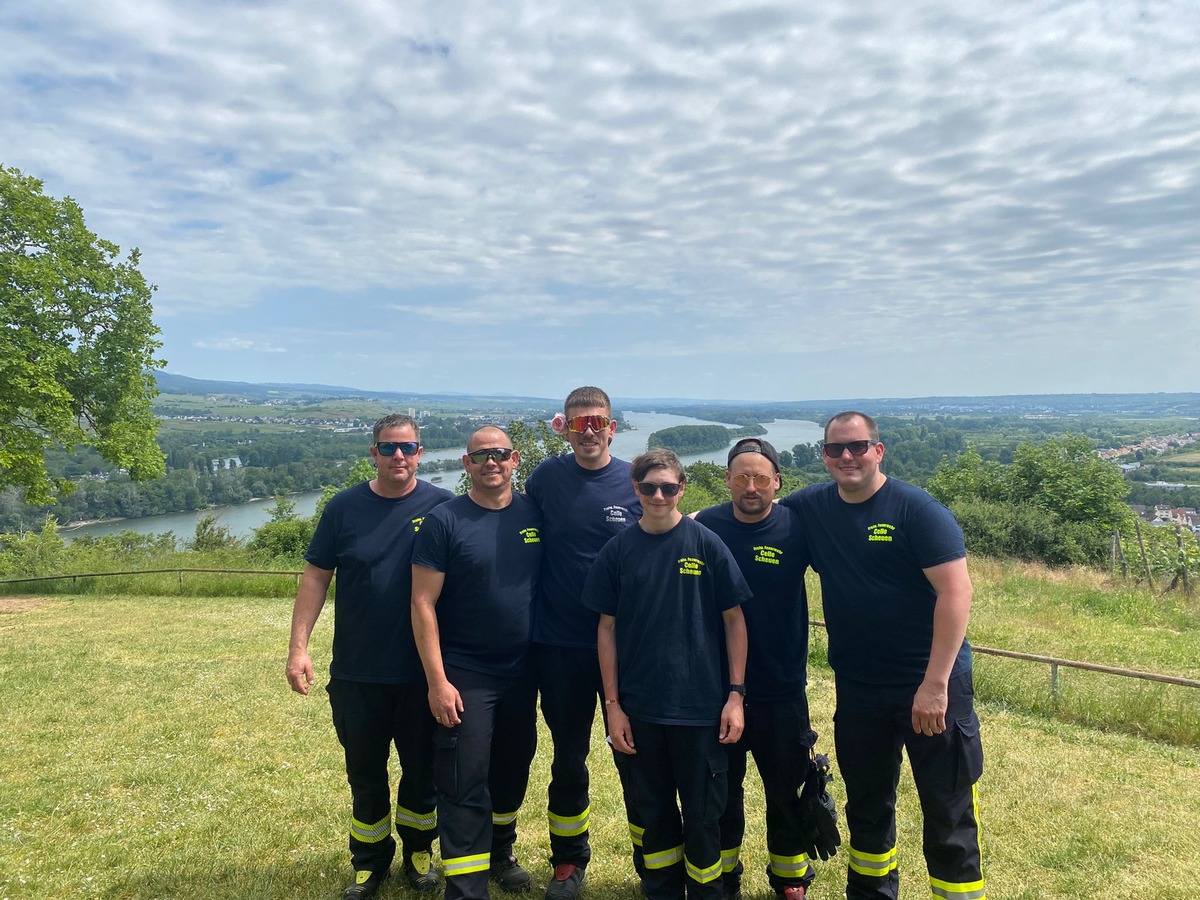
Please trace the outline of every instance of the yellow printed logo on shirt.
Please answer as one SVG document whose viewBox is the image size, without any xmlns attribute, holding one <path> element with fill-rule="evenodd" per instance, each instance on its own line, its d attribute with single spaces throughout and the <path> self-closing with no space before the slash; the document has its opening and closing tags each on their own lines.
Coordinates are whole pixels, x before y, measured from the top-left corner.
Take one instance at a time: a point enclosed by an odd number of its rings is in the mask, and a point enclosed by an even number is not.
<svg viewBox="0 0 1200 900">
<path fill-rule="evenodd" d="M 755 562 L 771 565 L 780 565 L 783 552 L 781 549 L 765 545 L 762 545 L 753 547 L 753 558 Z"/>
<path fill-rule="evenodd" d="M 889 524 L 875 524 L 868 527 L 868 542 L 889 542 L 893 541 L 893 533 L 896 529 L 896 526 Z"/>
</svg>

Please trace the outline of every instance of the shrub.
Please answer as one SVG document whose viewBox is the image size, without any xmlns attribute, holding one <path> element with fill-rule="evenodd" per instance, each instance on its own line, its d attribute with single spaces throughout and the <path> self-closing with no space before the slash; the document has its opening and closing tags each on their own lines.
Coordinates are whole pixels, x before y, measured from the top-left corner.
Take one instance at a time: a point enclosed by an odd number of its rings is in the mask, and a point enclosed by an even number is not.
<svg viewBox="0 0 1200 900">
<path fill-rule="evenodd" d="M 1028 561 L 1040 560 L 1050 565 L 1067 565 L 1093 563 L 1104 559 L 1108 551 L 1108 540 L 1095 528 L 1082 523 L 1065 522 L 1053 513 L 1030 504 L 963 498 L 949 504 L 962 527 L 968 551 L 995 557 L 1013 557 Z"/>
</svg>

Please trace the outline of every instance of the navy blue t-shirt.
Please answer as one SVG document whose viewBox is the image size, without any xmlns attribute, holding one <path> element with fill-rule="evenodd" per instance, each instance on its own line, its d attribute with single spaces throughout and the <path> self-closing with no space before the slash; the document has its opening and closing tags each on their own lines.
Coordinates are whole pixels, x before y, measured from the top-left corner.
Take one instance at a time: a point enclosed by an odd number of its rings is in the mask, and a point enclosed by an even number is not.
<svg viewBox="0 0 1200 900">
<path fill-rule="evenodd" d="M 426 513 L 452 498 L 452 493 L 419 480 L 411 492 L 400 499 L 378 496 L 366 481 L 337 493 L 326 505 L 304 559 L 318 568 L 337 571 L 334 586 L 334 633 L 330 676 L 348 680 L 384 683 L 407 683 L 423 679 L 422 667 L 415 648 L 411 623 L 411 555 L 415 536 Z"/>
<path fill-rule="evenodd" d="M 600 552 L 586 582 L 582 599 L 586 607 L 616 618 L 619 699 L 628 716 L 655 723 L 678 725 L 717 725 L 729 691 L 722 612 L 749 600 L 751 591 L 725 545 L 711 531 L 686 516 L 672 530 L 661 534 L 649 534 L 639 527 L 628 528 L 608 542 Z"/>
<path fill-rule="evenodd" d="M 890 477 L 875 495 L 860 504 L 842 501 L 833 482 L 811 485 L 783 499 L 781 505 L 797 510 L 805 527 L 815 569 L 820 575 L 829 642 L 829 661 L 837 676 L 869 684 L 916 687 L 923 680 L 931 651 L 936 593 L 922 570 L 967 556 L 962 533 L 952 513 L 924 490 Z M 964 640 L 952 671 L 952 677 L 970 671 L 970 645 Z"/>
<path fill-rule="evenodd" d="M 423 522 L 412 555 L 412 563 L 441 572 L 446 576 L 436 607 L 442 657 L 446 664 L 487 674 L 506 676 L 518 674 L 524 666 L 531 639 L 533 603 L 541 561 L 540 517 L 534 504 L 522 495 L 514 494 L 511 504 L 501 509 L 486 509 L 464 495 L 456 497 L 430 513 Z"/>
<path fill-rule="evenodd" d="M 599 614 L 583 606 L 579 599 L 588 573 L 600 549 L 616 534 L 638 521 L 643 509 L 633 487 L 630 463 L 614 458 L 601 470 L 588 470 L 577 464 L 572 454 L 544 460 L 528 478 L 525 485 L 526 494 L 536 503 L 542 514 L 544 547 L 540 587 L 535 605 L 534 642 L 543 644 L 595 649 Z"/>
<path fill-rule="evenodd" d="M 794 511 L 773 505 L 768 516 L 759 523 L 745 523 L 736 519 L 732 502 L 701 510 L 696 519 L 715 533 L 729 549 L 753 592 L 754 602 L 744 608 L 749 644 L 746 672 L 747 699 L 770 702 L 795 700 L 804 697 L 809 635 L 809 619 L 804 574 L 811 561 L 803 525 Z"/>
</svg>

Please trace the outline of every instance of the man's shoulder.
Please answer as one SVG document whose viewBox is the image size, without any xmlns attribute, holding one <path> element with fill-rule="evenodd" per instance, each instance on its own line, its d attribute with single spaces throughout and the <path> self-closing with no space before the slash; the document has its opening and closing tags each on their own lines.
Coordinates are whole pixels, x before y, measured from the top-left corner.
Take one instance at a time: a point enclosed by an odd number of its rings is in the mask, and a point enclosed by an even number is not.
<svg viewBox="0 0 1200 900">
<path fill-rule="evenodd" d="M 781 499 L 779 504 L 787 508 L 799 510 L 822 503 L 827 503 L 837 496 L 837 484 L 832 481 L 821 481 L 806 486 L 795 491 Z"/>
<path fill-rule="evenodd" d="M 939 501 L 925 490 L 915 485 L 893 477 L 889 477 L 879 492 L 880 498 L 890 503 L 905 506 L 913 510 L 919 510 L 928 507 L 933 508 L 944 507 Z"/>
<path fill-rule="evenodd" d="M 363 481 L 342 489 L 333 495 L 325 504 L 324 511 L 336 511 L 340 508 L 351 506 L 366 499 L 366 495 L 372 494 L 368 481 Z"/>
<path fill-rule="evenodd" d="M 409 497 L 415 501 L 433 506 L 441 505 L 454 499 L 455 495 L 450 491 L 438 486 L 419 479 Z"/>
<path fill-rule="evenodd" d="M 716 524 L 723 524 L 733 521 L 737 521 L 733 513 L 733 505 L 731 501 L 722 504 L 718 504 L 701 510 L 695 515 L 695 521 L 708 527 Z"/>
<path fill-rule="evenodd" d="M 460 517 L 469 510 L 476 508 L 476 504 L 465 495 L 455 495 L 451 494 L 445 501 L 438 504 L 429 512 L 429 517 L 449 521 Z"/>
</svg>

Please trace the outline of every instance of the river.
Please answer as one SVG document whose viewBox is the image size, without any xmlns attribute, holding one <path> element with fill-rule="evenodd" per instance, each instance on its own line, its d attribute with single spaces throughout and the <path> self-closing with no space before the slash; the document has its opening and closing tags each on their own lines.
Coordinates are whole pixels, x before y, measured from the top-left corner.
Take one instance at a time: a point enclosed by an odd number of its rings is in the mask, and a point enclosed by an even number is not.
<svg viewBox="0 0 1200 900">
<path fill-rule="evenodd" d="M 232 534 L 245 538 L 268 520 L 275 504 L 272 498 L 209 510 L 173 513 L 142 518 L 106 521 L 61 530 L 61 535 L 68 541 L 77 536 L 111 534 L 126 530 L 149 535 L 173 531 L 180 540 L 191 539 L 201 516 L 215 515 L 220 525 L 229 529 Z M 715 424 L 709 421 L 671 414 L 633 412 L 621 423 L 613 442 L 613 455 L 628 460 L 644 451 L 649 434 L 662 429 L 682 425 Z M 814 422 L 799 420 L 777 420 L 763 425 L 767 432 L 763 437 L 782 452 L 800 443 L 814 443 L 822 438 L 822 428 Z M 296 513 L 305 516 L 312 515 L 321 495 L 321 490 L 292 495 L 289 499 L 296 504 Z M 728 447 L 720 450 L 680 457 L 686 465 L 699 461 L 708 461 L 724 466 Z M 424 480 L 439 479 L 442 485 L 452 490 L 459 480 L 457 470 L 438 473 L 420 473 Z M 421 459 L 428 461 L 460 458 L 463 448 L 424 451 Z"/>
</svg>

